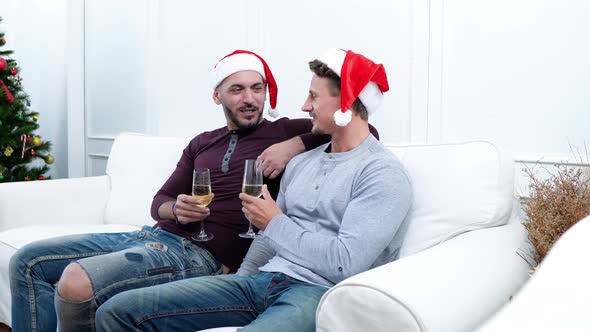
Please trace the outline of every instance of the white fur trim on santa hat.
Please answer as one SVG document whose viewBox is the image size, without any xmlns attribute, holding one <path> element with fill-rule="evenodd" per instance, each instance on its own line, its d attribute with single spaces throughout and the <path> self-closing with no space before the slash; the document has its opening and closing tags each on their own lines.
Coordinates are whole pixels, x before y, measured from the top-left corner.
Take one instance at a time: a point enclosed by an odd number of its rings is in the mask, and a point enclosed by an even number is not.
<svg viewBox="0 0 590 332">
<path fill-rule="evenodd" d="M 271 117 L 276 118 L 279 116 L 279 112 L 275 109 L 269 108 L 269 111 L 268 112 Z"/>
<path fill-rule="evenodd" d="M 335 123 L 339 126 L 343 127 L 347 125 L 351 120 L 352 116 L 352 114 L 351 110 L 347 110 L 343 113 L 339 108 L 333 115 Z"/>
<path fill-rule="evenodd" d="M 361 101 L 367 110 L 370 116 L 380 107 L 384 97 L 383 93 L 379 89 L 378 85 L 371 81 L 370 81 L 360 93 L 358 97 Z"/>
<path fill-rule="evenodd" d="M 330 48 L 317 59 L 324 63 L 331 69 L 339 76 L 341 76 L 341 69 L 343 65 L 346 55 L 346 51 L 339 48 Z"/>
<path fill-rule="evenodd" d="M 257 57 L 251 54 L 244 53 L 242 54 L 235 54 L 222 59 L 217 64 L 213 69 L 213 88 L 215 88 L 227 77 L 237 72 L 249 70 L 258 72 L 266 80 L 263 64 L 261 62 Z"/>
</svg>

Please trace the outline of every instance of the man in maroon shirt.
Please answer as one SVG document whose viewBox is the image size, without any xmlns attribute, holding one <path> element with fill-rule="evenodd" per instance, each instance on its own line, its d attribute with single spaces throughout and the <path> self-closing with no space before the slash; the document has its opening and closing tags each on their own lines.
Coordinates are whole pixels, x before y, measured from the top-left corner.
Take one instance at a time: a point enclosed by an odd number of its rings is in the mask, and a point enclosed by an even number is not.
<svg viewBox="0 0 590 332">
<path fill-rule="evenodd" d="M 94 331 L 94 313 L 99 306 L 112 296 L 123 291 L 188 278 L 237 270 L 251 242 L 237 235 L 247 229 L 248 223 L 242 212 L 239 197 L 245 159 L 261 158 L 268 187 L 278 192 L 279 175 L 291 157 L 307 149 L 316 147 L 328 141 L 330 137 L 310 134 L 311 122 L 307 119 L 292 119 L 282 118 L 273 122 L 263 119 L 263 107 L 268 89 L 272 115 L 276 105 L 277 87 L 271 72 L 264 60 L 256 54 L 248 51 L 235 51 L 219 61 L 214 70 L 215 76 L 213 100 L 224 109 L 227 126 L 203 133 L 195 137 L 184 150 L 175 170 L 154 198 L 151 209 L 152 216 L 157 222 L 153 228 L 148 226 L 137 232 L 128 233 L 80 235 L 53 240 L 39 241 L 24 247 L 13 256 L 10 267 L 13 331 L 56 331 L 56 313 L 60 331 Z M 195 167 L 209 167 L 214 198 L 209 207 L 199 207 L 199 199 L 191 196 L 192 172 Z M 203 219 L 215 237 L 207 242 L 196 242 L 190 239 Z M 53 286 L 59 281 L 57 294 Z"/>
</svg>

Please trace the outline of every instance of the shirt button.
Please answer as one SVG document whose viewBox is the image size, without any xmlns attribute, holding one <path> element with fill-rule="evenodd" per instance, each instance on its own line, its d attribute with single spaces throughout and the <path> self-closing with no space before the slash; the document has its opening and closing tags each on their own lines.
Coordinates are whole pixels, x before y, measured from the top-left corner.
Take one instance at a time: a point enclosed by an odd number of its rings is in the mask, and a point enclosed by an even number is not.
<svg viewBox="0 0 590 332">
<path fill-rule="evenodd" d="M 319 186 L 317 186 L 316 185 L 315 190 L 318 190 L 319 188 Z"/>
<path fill-rule="evenodd" d="M 341 272 L 342 272 L 343 268 L 342 270 L 342 267 L 338 267 L 338 271 Z"/>
</svg>

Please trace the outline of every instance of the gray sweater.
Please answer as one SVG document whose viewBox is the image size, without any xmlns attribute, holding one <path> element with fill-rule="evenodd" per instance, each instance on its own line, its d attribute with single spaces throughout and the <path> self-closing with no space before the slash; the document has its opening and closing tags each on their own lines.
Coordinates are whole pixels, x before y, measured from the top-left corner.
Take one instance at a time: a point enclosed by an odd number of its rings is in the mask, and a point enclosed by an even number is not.
<svg viewBox="0 0 590 332">
<path fill-rule="evenodd" d="M 406 219 L 412 202 L 412 192 L 410 180 L 401 162 L 385 147 L 370 134 L 363 143 L 351 151 L 340 153 L 326 153 L 327 144 L 297 156 L 290 161 L 282 179 L 277 203 L 284 213 L 274 217 L 263 232 L 254 240 L 237 274 L 253 274 L 259 271 L 281 272 L 299 280 L 330 287 L 346 278 L 396 259 L 407 227 Z"/>
</svg>

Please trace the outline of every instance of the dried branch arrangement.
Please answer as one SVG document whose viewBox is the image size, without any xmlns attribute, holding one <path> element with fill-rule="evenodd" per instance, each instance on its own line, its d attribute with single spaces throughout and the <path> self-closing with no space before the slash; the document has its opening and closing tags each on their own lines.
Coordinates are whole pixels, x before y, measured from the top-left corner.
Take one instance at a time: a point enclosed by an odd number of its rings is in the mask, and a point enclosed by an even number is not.
<svg viewBox="0 0 590 332">
<path fill-rule="evenodd" d="M 532 169 L 523 169 L 530 179 L 529 186 L 530 191 L 529 198 L 522 200 L 523 208 L 528 218 L 524 223 L 527 230 L 529 239 L 537 251 L 536 262 L 540 263 L 556 241 L 562 234 L 578 221 L 590 214 L 590 167 L 574 167 L 561 165 L 557 167 L 555 172 L 550 172 L 548 178 L 538 176 Z"/>
</svg>

